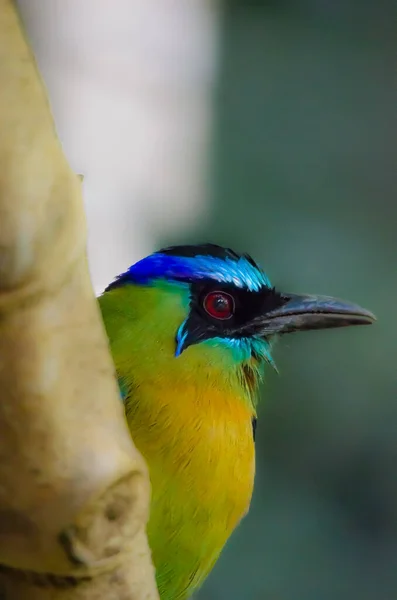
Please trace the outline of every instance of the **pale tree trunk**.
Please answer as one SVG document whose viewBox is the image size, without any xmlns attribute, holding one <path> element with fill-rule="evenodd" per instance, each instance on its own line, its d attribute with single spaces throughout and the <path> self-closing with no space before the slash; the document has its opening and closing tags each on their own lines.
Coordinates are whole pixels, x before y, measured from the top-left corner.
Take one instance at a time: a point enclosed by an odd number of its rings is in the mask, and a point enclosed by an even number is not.
<svg viewBox="0 0 397 600">
<path fill-rule="evenodd" d="M 75 171 L 84 174 L 84 194 L 89 233 L 88 244 L 89 262 L 95 288 L 99 292 L 118 274 L 140 258 L 156 249 L 158 241 L 181 240 L 180 231 L 187 231 L 205 217 L 209 209 L 208 166 L 211 159 L 211 139 L 214 86 L 217 74 L 220 10 L 216 0 L 17 0 L 42 74 L 48 88 L 56 123 L 65 152 Z"/>
<path fill-rule="evenodd" d="M 149 483 L 145 465 L 132 443 L 125 422 L 103 328 L 88 273 L 85 249 L 86 236 L 79 181 L 69 167 L 57 139 L 45 94 L 31 55 L 22 34 L 11 0 L 0 0 L 0 564 L 0 598 L 21 600 L 156 599 L 157 594 L 145 531 L 149 499 Z"/>
</svg>

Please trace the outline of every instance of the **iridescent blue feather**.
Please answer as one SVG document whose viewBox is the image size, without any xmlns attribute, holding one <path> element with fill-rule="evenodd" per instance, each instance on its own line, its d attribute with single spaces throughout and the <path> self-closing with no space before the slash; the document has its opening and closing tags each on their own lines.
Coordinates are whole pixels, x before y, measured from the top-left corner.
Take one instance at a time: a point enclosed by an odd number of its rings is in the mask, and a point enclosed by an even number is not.
<svg viewBox="0 0 397 600">
<path fill-rule="evenodd" d="M 160 252 L 148 256 L 130 267 L 126 272 L 122 274 L 108 288 L 130 282 L 146 285 L 159 278 L 173 281 L 193 282 L 205 279 L 211 279 L 223 283 L 233 284 L 240 288 L 245 288 L 251 291 L 258 291 L 265 286 L 270 288 L 271 284 L 265 273 L 244 256 L 233 258 L 228 257 L 220 258 L 209 255 L 199 255 L 191 257 L 168 255 Z"/>
</svg>

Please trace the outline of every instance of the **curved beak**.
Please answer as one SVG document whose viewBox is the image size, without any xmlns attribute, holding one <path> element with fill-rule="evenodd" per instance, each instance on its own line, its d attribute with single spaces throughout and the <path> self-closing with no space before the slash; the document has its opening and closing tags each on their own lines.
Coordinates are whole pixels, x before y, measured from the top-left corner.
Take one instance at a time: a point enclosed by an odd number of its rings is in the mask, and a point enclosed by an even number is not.
<svg viewBox="0 0 397 600">
<path fill-rule="evenodd" d="M 332 328 L 356 325 L 370 325 L 377 319 L 371 312 L 352 303 L 331 297 L 310 295 L 281 294 L 282 305 L 273 310 L 268 312 L 261 317 L 258 326 L 261 335 L 265 336 L 290 333 L 297 331 Z"/>
</svg>

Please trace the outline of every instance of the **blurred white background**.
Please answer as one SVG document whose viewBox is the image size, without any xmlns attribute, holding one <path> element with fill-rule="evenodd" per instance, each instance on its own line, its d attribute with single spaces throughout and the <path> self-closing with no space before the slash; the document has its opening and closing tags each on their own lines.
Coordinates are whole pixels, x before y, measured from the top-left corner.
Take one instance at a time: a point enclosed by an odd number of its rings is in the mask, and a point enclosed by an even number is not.
<svg viewBox="0 0 397 600">
<path fill-rule="evenodd" d="M 216 5 L 209 0 L 19 0 L 18 5 L 41 71 L 48 89 L 59 134 L 73 170 L 84 175 L 84 193 L 89 230 L 88 247 L 91 271 L 96 292 L 100 292 L 116 275 L 138 259 L 155 249 L 155 240 L 159 233 L 163 236 L 184 224 L 203 217 L 207 206 L 206 176 L 212 107 L 212 94 L 217 65 L 219 12 Z"/>
</svg>

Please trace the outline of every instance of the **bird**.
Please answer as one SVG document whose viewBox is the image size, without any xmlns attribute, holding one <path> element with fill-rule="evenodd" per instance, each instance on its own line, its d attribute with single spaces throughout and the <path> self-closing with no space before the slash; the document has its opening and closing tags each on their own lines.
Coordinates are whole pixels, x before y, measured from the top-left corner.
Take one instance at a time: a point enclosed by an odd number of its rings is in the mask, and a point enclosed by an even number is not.
<svg viewBox="0 0 397 600">
<path fill-rule="evenodd" d="M 127 422 L 133 441 L 148 465 L 152 492 L 147 532 L 161 600 L 185 600 L 198 590 L 212 569 L 228 539 L 249 509 L 253 491 L 255 471 L 255 437 L 259 389 L 266 365 L 276 368 L 272 353 L 275 339 L 291 332 L 369 324 L 376 320 L 372 313 L 352 303 L 325 296 L 291 294 L 278 291 L 258 264 L 246 253 L 240 254 L 218 245 L 206 244 L 170 246 L 157 251 L 134 264 L 110 283 L 98 299 L 113 359 Z"/>
</svg>

